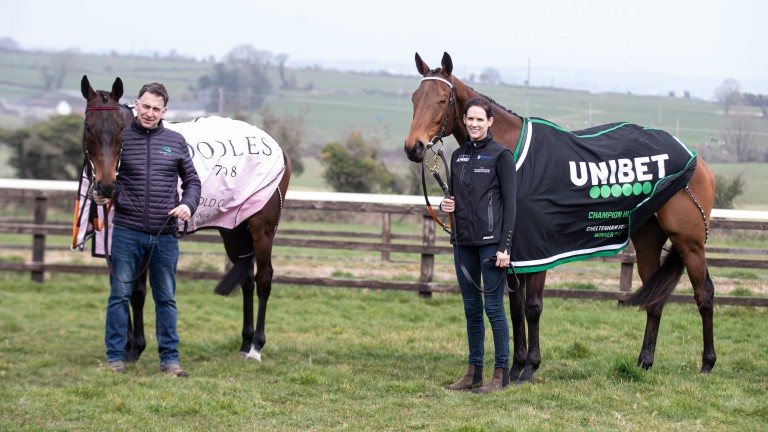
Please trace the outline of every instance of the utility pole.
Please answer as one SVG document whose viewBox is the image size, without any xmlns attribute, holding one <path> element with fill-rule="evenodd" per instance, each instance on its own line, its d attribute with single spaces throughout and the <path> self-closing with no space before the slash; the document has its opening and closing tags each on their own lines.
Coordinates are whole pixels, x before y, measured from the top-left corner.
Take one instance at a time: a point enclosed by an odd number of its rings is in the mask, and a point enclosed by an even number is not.
<svg viewBox="0 0 768 432">
<path fill-rule="evenodd" d="M 526 83 L 525 81 L 526 86 L 530 86 L 531 65 L 531 60 L 529 56 L 528 60 L 527 75 Z"/>
</svg>

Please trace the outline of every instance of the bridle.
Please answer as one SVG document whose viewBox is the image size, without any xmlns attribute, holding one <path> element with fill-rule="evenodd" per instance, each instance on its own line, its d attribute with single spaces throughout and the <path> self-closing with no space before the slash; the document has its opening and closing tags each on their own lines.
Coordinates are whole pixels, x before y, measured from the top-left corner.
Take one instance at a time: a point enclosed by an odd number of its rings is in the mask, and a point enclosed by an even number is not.
<svg viewBox="0 0 768 432">
<path fill-rule="evenodd" d="M 450 119 L 452 110 L 454 113 L 454 128 L 458 120 L 457 120 L 455 92 L 455 87 L 452 81 L 449 81 L 443 78 L 435 76 L 428 77 L 423 77 L 420 82 L 432 80 L 440 81 L 446 84 L 450 87 L 449 100 L 449 105 L 438 135 L 432 138 L 426 147 L 431 149 L 436 143 L 436 138 L 442 145 L 442 138 L 444 138 L 448 121 Z"/>
<path fill-rule="evenodd" d="M 431 139 L 426 148 L 432 151 L 434 157 L 432 166 L 427 165 L 423 158 L 421 169 L 422 186 L 427 208 L 434 221 L 447 233 L 452 236 L 457 247 L 459 246 L 458 235 L 453 232 L 453 213 L 449 213 L 449 223 L 442 222 L 434 211 L 428 197 L 425 171 L 429 171 L 441 188 L 445 198 L 451 198 L 451 193 L 449 187 L 442 179 L 439 172 L 441 160 L 444 167 L 449 185 L 450 183 L 450 172 L 442 148 L 443 143 L 442 139 L 446 136 L 446 128 L 452 112 L 454 113 L 454 129 L 458 122 L 458 117 L 455 94 L 455 87 L 453 82 L 437 76 L 422 77 L 421 81 L 434 80 L 447 84 L 450 88 L 449 105 L 438 135 Z M 496 285 L 490 289 L 484 289 L 475 283 L 469 272 L 461 261 L 460 253 L 457 249 L 456 254 L 458 265 L 466 279 L 473 285 L 475 289 L 484 294 L 491 294 L 504 283 L 506 276 L 500 277 Z M 505 283 L 505 288 L 511 293 L 517 289 L 510 289 Z M 435 152 L 434 147 L 439 141 L 441 145 Z M 480 265 L 487 265 L 486 261 Z M 495 261 L 495 256 L 490 259 Z M 509 267 L 514 271 L 515 267 Z M 516 280 L 518 275 L 514 273 Z"/>
<path fill-rule="evenodd" d="M 442 161 L 446 174 L 446 178 L 450 185 L 450 175 L 447 162 L 444 155 L 442 148 L 443 143 L 442 139 L 446 136 L 446 128 L 452 112 L 454 112 L 454 128 L 456 123 L 456 110 L 455 87 L 452 82 L 440 77 L 435 76 L 423 77 L 420 82 L 435 80 L 447 84 L 450 88 L 448 108 L 440 129 L 439 134 L 433 137 L 426 146 L 434 155 L 432 166 L 426 164 L 425 159 L 422 160 L 422 167 L 421 174 L 423 191 L 428 211 L 435 222 L 449 235 L 453 235 L 452 229 L 453 225 L 452 218 L 446 223 L 442 222 L 434 211 L 427 194 L 426 178 L 425 171 L 429 171 L 442 189 L 445 198 L 449 198 L 451 195 L 449 188 L 440 176 L 440 161 Z M 441 145 L 436 152 L 434 148 L 438 141 Z"/>
<path fill-rule="evenodd" d="M 86 144 L 85 135 L 86 132 L 84 127 L 83 135 L 83 152 L 85 156 L 85 159 L 88 164 L 90 171 L 91 188 L 95 182 L 95 178 L 96 172 L 94 163 Z M 88 107 L 85 109 L 86 113 L 89 111 L 120 111 L 122 107 L 118 106 L 101 106 L 97 107 Z M 118 156 L 118 162 L 115 171 L 116 176 L 119 170 L 121 158 L 122 157 Z M 121 123 L 121 129 L 125 127 L 125 123 Z M 120 155 L 122 152 L 122 145 L 120 149 Z M 84 122 L 87 126 L 87 122 L 85 119 Z"/>
<path fill-rule="evenodd" d="M 143 268 L 141 268 L 135 277 L 127 281 L 120 279 L 114 272 L 111 262 L 109 250 L 109 228 L 107 223 L 113 200 L 110 200 L 108 204 L 103 205 L 103 219 L 100 227 L 98 223 L 98 219 L 94 219 L 93 223 L 95 231 L 100 231 L 104 228 L 104 254 L 111 276 L 121 283 L 132 283 L 139 279 L 149 266 L 151 256 L 159 236 L 163 231 L 173 216 L 169 216 L 155 237 L 150 248 L 149 255 L 146 259 Z M 96 181 L 96 174 L 95 165 L 86 144 L 85 134 L 86 132 L 84 127 L 83 138 L 83 151 L 85 157 L 84 166 L 88 166 L 90 173 L 89 182 L 89 186 L 85 196 L 90 197 L 93 192 L 93 188 Z M 109 106 L 87 107 L 84 111 L 121 111 L 121 106 Z M 184 227 L 183 232 L 179 232 L 178 227 L 173 233 L 174 237 L 179 238 L 187 234 L 188 225 L 188 221 L 184 221 Z M 121 143 L 120 151 L 118 157 L 118 162 L 115 171 L 116 178 L 120 167 L 123 148 Z M 85 205 L 89 200 L 85 199 L 80 214 L 85 211 Z M 126 126 L 123 120 L 121 123 L 121 130 Z M 79 218 L 76 216 L 77 223 L 79 224 Z"/>
<path fill-rule="evenodd" d="M 83 120 L 85 125 L 83 132 L 83 151 L 85 159 L 84 164 L 84 169 L 86 165 L 89 173 L 89 186 L 85 197 L 91 196 L 96 180 L 96 171 L 94 162 L 86 144 L 86 138 L 87 120 Z M 119 106 L 108 106 L 86 107 L 86 113 L 90 111 L 120 111 L 121 107 Z M 109 206 L 105 208 L 104 219 L 100 227 L 97 220 L 94 221 L 94 226 L 97 231 L 100 231 L 104 226 L 109 209 L 111 209 L 111 201 Z M 118 163 L 115 172 L 116 177 L 120 166 L 121 158 L 119 154 L 118 159 Z M 80 215 L 84 211 L 87 200 L 84 200 Z M 122 152 L 122 145 L 120 149 L 120 155 Z M 122 124 L 122 128 L 126 125 Z"/>
</svg>

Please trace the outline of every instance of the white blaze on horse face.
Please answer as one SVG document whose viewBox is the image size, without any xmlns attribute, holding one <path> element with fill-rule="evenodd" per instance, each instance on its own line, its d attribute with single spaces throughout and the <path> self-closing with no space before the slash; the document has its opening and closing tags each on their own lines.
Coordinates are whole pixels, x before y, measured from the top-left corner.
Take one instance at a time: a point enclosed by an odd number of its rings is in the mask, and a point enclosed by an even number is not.
<svg viewBox="0 0 768 432">
<path fill-rule="evenodd" d="M 145 92 L 141 97 L 135 101 L 135 107 L 140 124 L 147 129 L 153 129 L 158 127 L 159 123 L 164 117 L 167 110 L 165 106 L 165 102 L 162 96 L 157 95 L 147 92 Z"/>
<path fill-rule="evenodd" d="M 469 108 L 464 116 L 464 122 L 470 137 L 474 142 L 484 138 L 493 122 L 493 117 L 488 118 L 484 109 L 478 106 L 473 106 Z"/>
</svg>

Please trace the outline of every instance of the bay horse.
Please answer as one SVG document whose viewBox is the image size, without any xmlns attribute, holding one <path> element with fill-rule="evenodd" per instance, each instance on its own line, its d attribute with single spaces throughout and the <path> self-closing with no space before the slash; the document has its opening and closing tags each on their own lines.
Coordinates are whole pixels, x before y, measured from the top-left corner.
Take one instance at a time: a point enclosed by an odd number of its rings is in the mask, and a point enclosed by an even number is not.
<svg viewBox="0 0 768 432">
<path fill-rule="evenodd" d="M 707 223 L 714 203 L 714 175 L 700 156 L 687 186 L 688 192 L 681 189 L 673 194 L 654 215 L 630 236 L 636 251 L 638 272 L 643 286 L 628 298 L 628 302 L 646 311 L 646 324 L 644 338 L 637 365 L 647 370 L 653 365 L 659 326 L 664 305 L 682 275 L 683 267 L 687 270 L 694 292 L 694 297 L 702 320 L 703 332 L 703 347 L 701 373 L 710 373 L 716 361 L 713 333 L 714 285 L 709 275 L 703 247 L 709 231 Z M 429 149 L 442 138 L 452 135 L 461 147 L 468 135 L 462 120 L 466 101 L 481 95 L 452 75 L 453 66 L 451 56 L 446 52 L 441 59 L 441 68 L 431 69 L 416 52 L 415 61 L 417 70 L 422 76 L 420 84 L 412 95 L 413 119 L 404 146 L 405 153 L 412 162 L 423 163 Z M 514 347 L 509 376 L 517 383 L 533 382 L 533 376 L 541 362 L 539 329 L 542 312 L 546 270 L 521 274 L 519 288 L 509 294 Z M 507 110 L 489 98 L 499 109 L 494 109 L 494 120 L 491 130 L 495 140 L 506 146 L 514 154 L 520 140 L 523 118 Z M 668 239 L 673 246 L 662 263 L 662 250 Z M 515 287 L 514 275 L 508 275 L 508 286 Z M 529 341 L 526 346 L 526 321 Z M 518 201 L 526 199 L 518 194 Z M 525 215 L 532 218 L 540 215 Z"/>
<path fill-rule="evenodd" d="M 271 293 L 273 270 L 271 259 L 273 241 L 281 215 L 284 197 L 291 177 L 291 163 L 287 153 L 283 153 L 285 169 L 277 189 L 264 207 L 231 230 L 219 229 L 227 256 L 233 264 L 214 290 L 217 294 L 230 295 L 238 285 L 242 287 L 243 299 L 243 313 L 242 342 L 238 352 L 243 358 L 260 361 L 262 349 L 266 343 L 265 326 L 268 299 Z M 115 193 L 122 142 L 122 130 L 131 124 L 133 117 L 132 109 L 118 102 L 123 94 L 123 82 L 118 76 L 115 80 L 110 91 L 94 90 L 85 74 L 81 81 L 81 92 L 86 101 L 83 146 L 86 171 L 90 178 L 92 187 L 104 197 L 113 197 Z M 146 270 L 136 277 L 130 301 L 133 319 L 129 319 L 128 341 L 125 349 L 126 361 L 137 361 L 146 347 L 143 325 L 143 310 L 147 289 L 147 277 Z M 258 312 L 255 328 L 253 318 L 253 299 L 255 289 L 258 299 Z M 254 261 L 257 269 L 254 275 Z"/>
</svg>

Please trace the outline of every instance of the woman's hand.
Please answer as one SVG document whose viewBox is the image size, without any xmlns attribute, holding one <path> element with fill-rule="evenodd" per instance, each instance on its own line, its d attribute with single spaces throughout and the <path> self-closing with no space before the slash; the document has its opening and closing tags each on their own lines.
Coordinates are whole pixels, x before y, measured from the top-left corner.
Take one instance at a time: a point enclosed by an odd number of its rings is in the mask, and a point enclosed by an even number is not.
<svg viewBox="0 0 768 432">
<path fill-rule="evenodd" d="M 506 249 L 505 251 L 496 253 L 496 266 L 499 267 L 505 268 L 509 267 L 510 263 L 510 256 L 507 252 Z"/>
<path fill-rule="evenodd" d="M 452 213 L 455 209 L 455 204 L 454 197 L 449 197 L 451 198 L 444 198 L 441 202 L 439 206 L 440 210 L 441 210 L 446 213 Z"/>
</svg>

